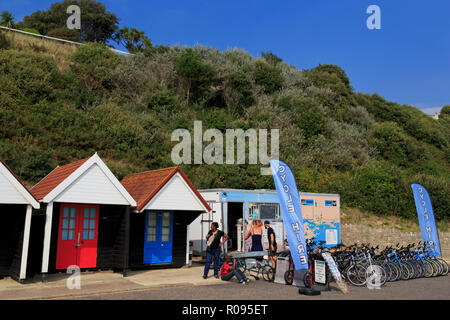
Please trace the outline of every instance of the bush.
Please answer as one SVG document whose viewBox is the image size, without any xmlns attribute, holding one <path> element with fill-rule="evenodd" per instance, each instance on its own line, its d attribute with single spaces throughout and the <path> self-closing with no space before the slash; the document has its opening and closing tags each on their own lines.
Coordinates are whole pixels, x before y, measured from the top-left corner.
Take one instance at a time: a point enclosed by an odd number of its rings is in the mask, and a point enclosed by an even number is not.
<svg viewBox="0 0 450 320">
<path fill-rule="evenodd" d="M 0 49 L 9 49 L 11 46 L 11 42 L 10 40 L 4 33 L 0 32 Z"/>
<path fill-rule="evenodd" d="M 214 84 L 217 80 L 215 72 L 212 66 L 203 63 L 192 49 L 187 49 L 183 54 L 179 56 L 175 62 L 175 69 L 182 81 L 184 88 L 186 91 L 186 96 L 188 104 L 192 101 L 196 102 L 206 98 L 210 86 Z"/>
<path fill-rule="evenodd" d="M 261 55 L 269 64 L 274 65 L 274 66 L 283 61 L 283 60 L 271 52 L 263 52 Z"/>
<path fill-rule="evenodd" d="M 39 31 L 33 28 L 28 28 L 24 27 L 26 28 L 21 28 L 20 30 L 31 33 L 38 35 L 40 35 Z"/>
<path fill-rule="evenodd" d="M 180 101 L 179 103 L 178 97 L 175 93 L 167 89 L 163 88 L 161 89 L 157 88 L 153 89 L 146 99 L 145 102 L 148 108 L 153 109 L 156 111 L 170 110 L 171 111 L 176 110 L 180 105 Z"/>
<path fill-rule="evenodd" d="M 77 80 L 76 85 L 76 90 L 86 90 L 96 94 L 105 94 L 105 91 L 114 89 L 114 83 L 112 75 L 112 70 L 114 70 L 120 62 L 121 57 L 113 52 L 102 43 L 90 43 L 88 44 L 79 46 L 71 58 L 76 63 L 71 65 L 71 70 L 75 75 Z M 96 99 L 89 99 L 93 102 Z"/>
<path fill-rule="evenodd" d="M 35 146 L 25 145 L 21 143 L 10 144 L 3 140 L 0 144 L 0 153 L 3 158 L 17 175 L 23 180 L 35 183 L 40 180 L 56 167 L 57 163 L 49 151 L 39 148 Z"/>
<path fill-rule="evenodd" d="M 79 42 L 80 35 L 79 31 L 75 30 L 71 30 L 64 26 L 65 27 L 56 28 L 49 31 L 46 35 L 47 36 L 66 40 L 75 42 Z"/>
<path fill-rule="evenodd" d="M 407 133 L 418 140 L 427 143 L 432 144 L 439 148 L 444 149 L 448 144 L 448 136 L 445 129 L 440 122 L 433 119 L 415 107 L 388 102 L 377 94 L 372 96 L 364 94 L 356 94 L 355 99 L 358 104 L 365 107 L 374 117 L 378 122 L 386 122 L 388 121 L 397 123 Z"/>
<path fill-rule="evenodd" d="M 105 44 L 98 42 L 94 42 L 79 46 L 78 45 L 76 52 L 73 54 L 72 59 L 75 62 L 83 65 L 87 65 L 96 66 L 110 70 L 114 69 L 118 65 L 120 61 L 120 56 L 110 50 Z"/>
<path fill-rule="evenodd" d="M 4 74 L 8 78 L 12 80 L 22 92 L 24 97 L 32 103 L 42 100 L 55 98 L 55 88 L 59 88 L 60 78 L 55 61 L 51 58 L 37 53 L 27 52 L 5 51 L 0 53 L 0 74 Z"/>
<path fill-rule="evenodd" d="M 251 78 L 246 74 L 240 71 L 236 71 L 229 76 L 228 81 L 229 85 L 225 92 L 226 100 L 230 115 L 236 111 L 241 114 L 243 110 L 249 107 L 255 103 L 255 98 L 253 90 L 253 83 Z"/>
<path fill-rule="evenodd" d="M 322 109 L 313 98 L 295 96 L 288 93 L 287 94 L 283 94 L 276 100 L 276 104 L 280 107 L 288 111 L 295 123 L 303 132 L 306 141 L 310 141 L 314 137 L 321 135 L 329 137 L 330 130 L 328 120 Z"/>
<path fill-rule="evenodd" d="M 450 105 L 447 105 L 443 106 L 440 112 L 440 116 L 450 116 Z"/>
<path fill-rule="evenodd" d="M 281 75 L 281 70 L 276 67 L 269 64 L 261 60 L 256 60 L 255 65 L 254 77 L 256 84 L 257 84 L 263 87 L 264 93 L 268 94 L 272 94 L 282 89 L 283 85 L 283 78 Z"/>
<path fill-rule="evenodd" d="M 352 180 L 352 190 L 349 190 L 350 198 L 350 202 L 360 208 L 382 215 L 390 215 L 399 213 L 394 210 L 396 205 L 394 200 L 397 190 L 392 176 L 380 163 L 368 166 L 359 168 L 354 173 Z"/>
<path fill-rule="evenodd" d="M 375 147 L 383 158 L 389 160 L 397 165 L 407 167 L 410 163 L 428 159 L 428 151 L 421 143 L 407 135 L 395 122 L 385 122 L 380 124 L 375 125 L 372 132 L 371 144 Z"/>
<path fill-rule="evenodd" d="M 91 119 L 95 125 L 98 131 L 104 135 L 105 142 L 108 141 L 113 148 L 125 154 L 132 148 L 137 149 L 144 144 L 149 142 L 147 139 L 147 134 L 143 128 L 137 123 L 135 118 L 128 112 L 113 104 L 107 104 L 95 107 L 92 111 Z"/>
<path fill-rule="evenodd" d="M 313 69 L 305 71 L 306 76 L 311 79 L 314 85 L 318 87 L 325 87 L 329 88 L 339 95 L 342 96 L 349 96 L 352 92 L 352 87 L 350 86 L 350 82 L 346 74 L 343 69 L 338 66 L 334 65 L 324 64 L 317 67 Z"/>
</svg>

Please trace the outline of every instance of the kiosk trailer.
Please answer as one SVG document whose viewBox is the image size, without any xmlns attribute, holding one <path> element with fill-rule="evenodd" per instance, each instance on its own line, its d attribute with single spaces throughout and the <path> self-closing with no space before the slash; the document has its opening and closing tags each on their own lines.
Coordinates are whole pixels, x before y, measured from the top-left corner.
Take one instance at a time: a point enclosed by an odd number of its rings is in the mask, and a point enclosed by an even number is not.
<svg viewBox="0 0 450 320">
<path fill-rule="evenodd" d="M 249 251 L 251 246 L 251 239 L 244 240 L 253 220 L 270 221 L 277 238 L 278 250 L 283 250 L 285 236 L 283 222 L 279 206 L 278 196 L 275 190 L 208 189 L 198 191 L 213 210 L 202 214 L 189 225 L 189 239 L 194 243 L 193 254 L 204 256 L 206 251 L 206 242 L 205 237 L 210 228 L 211 222 L 219 222 L 219 228 L 228 234 L 230 239 L 224 250 L 243 252 Z M 305 231 L 305 237 L 310 238 L 315 237 L 326 242 L 326 246 L 334 246 L 340 243 L 340 194 L 307 193 L 299 192 Z M 267 245 L 267 234 L 264 229 L 264 249 Z"/>
</svg>

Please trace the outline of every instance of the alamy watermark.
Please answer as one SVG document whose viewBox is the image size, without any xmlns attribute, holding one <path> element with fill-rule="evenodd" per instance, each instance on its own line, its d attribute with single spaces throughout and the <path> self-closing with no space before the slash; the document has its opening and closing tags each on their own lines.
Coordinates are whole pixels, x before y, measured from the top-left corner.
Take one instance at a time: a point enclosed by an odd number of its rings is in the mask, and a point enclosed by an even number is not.
<svg viewBox="0 0 450 320">
<path fill-rule="evenodd" d="M 79 266 L 73 265 L 72 265 L 67 268 L 67 274 L 71 274 L 70 275 L 66 282 L 66 285 L 69 290 L 77 290 L 81 289 L 81 281 L 80 270 Z"/>
<path fill-rule="evenodd" d="M 369 30 L 372 30 L 377 29 L 377 30 L 381 29 L 381 10 L 379 6 L 377 5 L 371 5 L 367 8 L 366 13 L 368 14 L 372 14 L 367 18 L 366 23 L 366 25 Z"/>
<path fill-rule="evenodd" d="M 382 277 L 384 276 L 385 278 L 385 274 L 381 267 L 377 265 L 370 265 L 366 270 L 366 285 L 368 289 L 381 289 L 382 281 Z"/>
<path fill-rule="evenodd" d="M 66 26 L 67 25 L 68 30 L 73 30 L 75 29 L 80 30 L 81 28 L 81 10 L 79 6 L 75 5 L 71 5 L 67 8 L 66 12 L 67 14 L 71 14 L 67 20 Z"/>
<path fill-rule="evenodd" d="M 247 147 L 246 140 L 248 140 L 248 164 L 260 164 L 265 166 L 269 165 L 270 159 L 279 159 L 279 129 L 270 129 L 271 150 L 270 157 L 268 154 L 268 129 L 248 129 L 244 131 L 243 129 L 226 129 L 225 134 L 217 129 L 208 129 L 203 133 L 202 121 L 194 121 L 194 132 L 192 137 L 191 132 L 186 129 L 178 129 L 174 130 L 171 136 L 171 141 L 180 142 L 172 148 L 171 157 L 174 164 L 226 164 L 230 165 L 235 164 L 246 164 L 246 159 Z M 272 175 L 270 167 L 265 167 L 261 169 L 261 175 Z M 203 142 L 210 142 L 204 149 Z M 224 155 L 224 135 L 226 141 Z M 192 143 L 193 145 L 193 158 L 192 155 Z"/>
</svg>

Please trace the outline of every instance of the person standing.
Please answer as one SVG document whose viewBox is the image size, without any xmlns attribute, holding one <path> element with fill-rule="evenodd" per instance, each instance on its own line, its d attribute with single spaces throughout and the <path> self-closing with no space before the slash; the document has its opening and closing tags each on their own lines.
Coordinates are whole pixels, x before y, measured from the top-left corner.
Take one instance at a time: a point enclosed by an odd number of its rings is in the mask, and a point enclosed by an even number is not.
<svg viewBox="0 0 450 320">
<path fill-rule="evenodd" d="M 215 278 L 219 279 L 219 259 L 221 251 L 221 248 L 228 239 L 228 235 L 222 231 L 218 229 L 219 226 L 217 222 L 213 222 L 211 225 L 211 229 L 206 236 L 207 243 L 206 258 L 206 264 L 204 270 L 203 278 L 206 279 L 208 275 L 210 267 L 211 261 L 214 260 L 214 274 Z M 221 242 L 222 237 L 225 239 Z"/>
<path fill-rule="evenodd" d="M 274 230 L 270 226 L 270 221 L 264 221 L 264 226 L 267 231 L 268 242 L 269 244 L 268 248 L 269 254 L 270 260 L 271 258 L 273 268 L 276 268 L 276 253 L 277 249 L 276 236 Z"/>
<path fill-rule="evenodd" d="M 249 250 L 253 252 L 256 251 L 263 251 L 262 239 L 263 233 L 262 222 L 259 220 L 252 220 L 252 225 L 245 238 L 246 241 L 251 235 L 252 239 L 252 243 L 251 250 Z"/>
</svg>

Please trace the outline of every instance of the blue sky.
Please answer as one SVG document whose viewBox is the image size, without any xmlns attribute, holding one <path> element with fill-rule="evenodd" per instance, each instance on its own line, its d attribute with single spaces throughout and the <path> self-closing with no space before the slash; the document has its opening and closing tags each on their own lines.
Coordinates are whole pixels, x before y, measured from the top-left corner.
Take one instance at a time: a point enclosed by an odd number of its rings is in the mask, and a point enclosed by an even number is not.
<svg viewBox="0 0 450 320">
<path fill-rule="evenodd" d="M 274 1 L 264 0 L 195 0 L 173 1 L 102 0 L 109 10 L 121 17 L 120 26 L 135 27 L 145 31 L 155 44 L 192 46 L 196 44 L 206 45 L 223 50 L 236 47 L 246 50 L 255 57 L 263 51 L 271 51 L 288 63 L 303 69 L 313 68 L 319 64 L 329 63 L 341 66 L 347 72 L 355 91 L 367 93 L 378 93 L 390 101 L 413 105 L 429 113 L 439 110 L 444 104 L 450 104 L 450 0 L 421 1 L 415 0 L 370 0 L 325 0 L 317 1 L 295 0 Z M 35 11 L 48 9 L 53 1 L 41 0 L 0 0 L 0 10 L 12 11 L 18 21 Z M 369 30 L 366 26 L 366 8 L 373 3 L 381 8 L 381 30 Z"/>
</svg>

